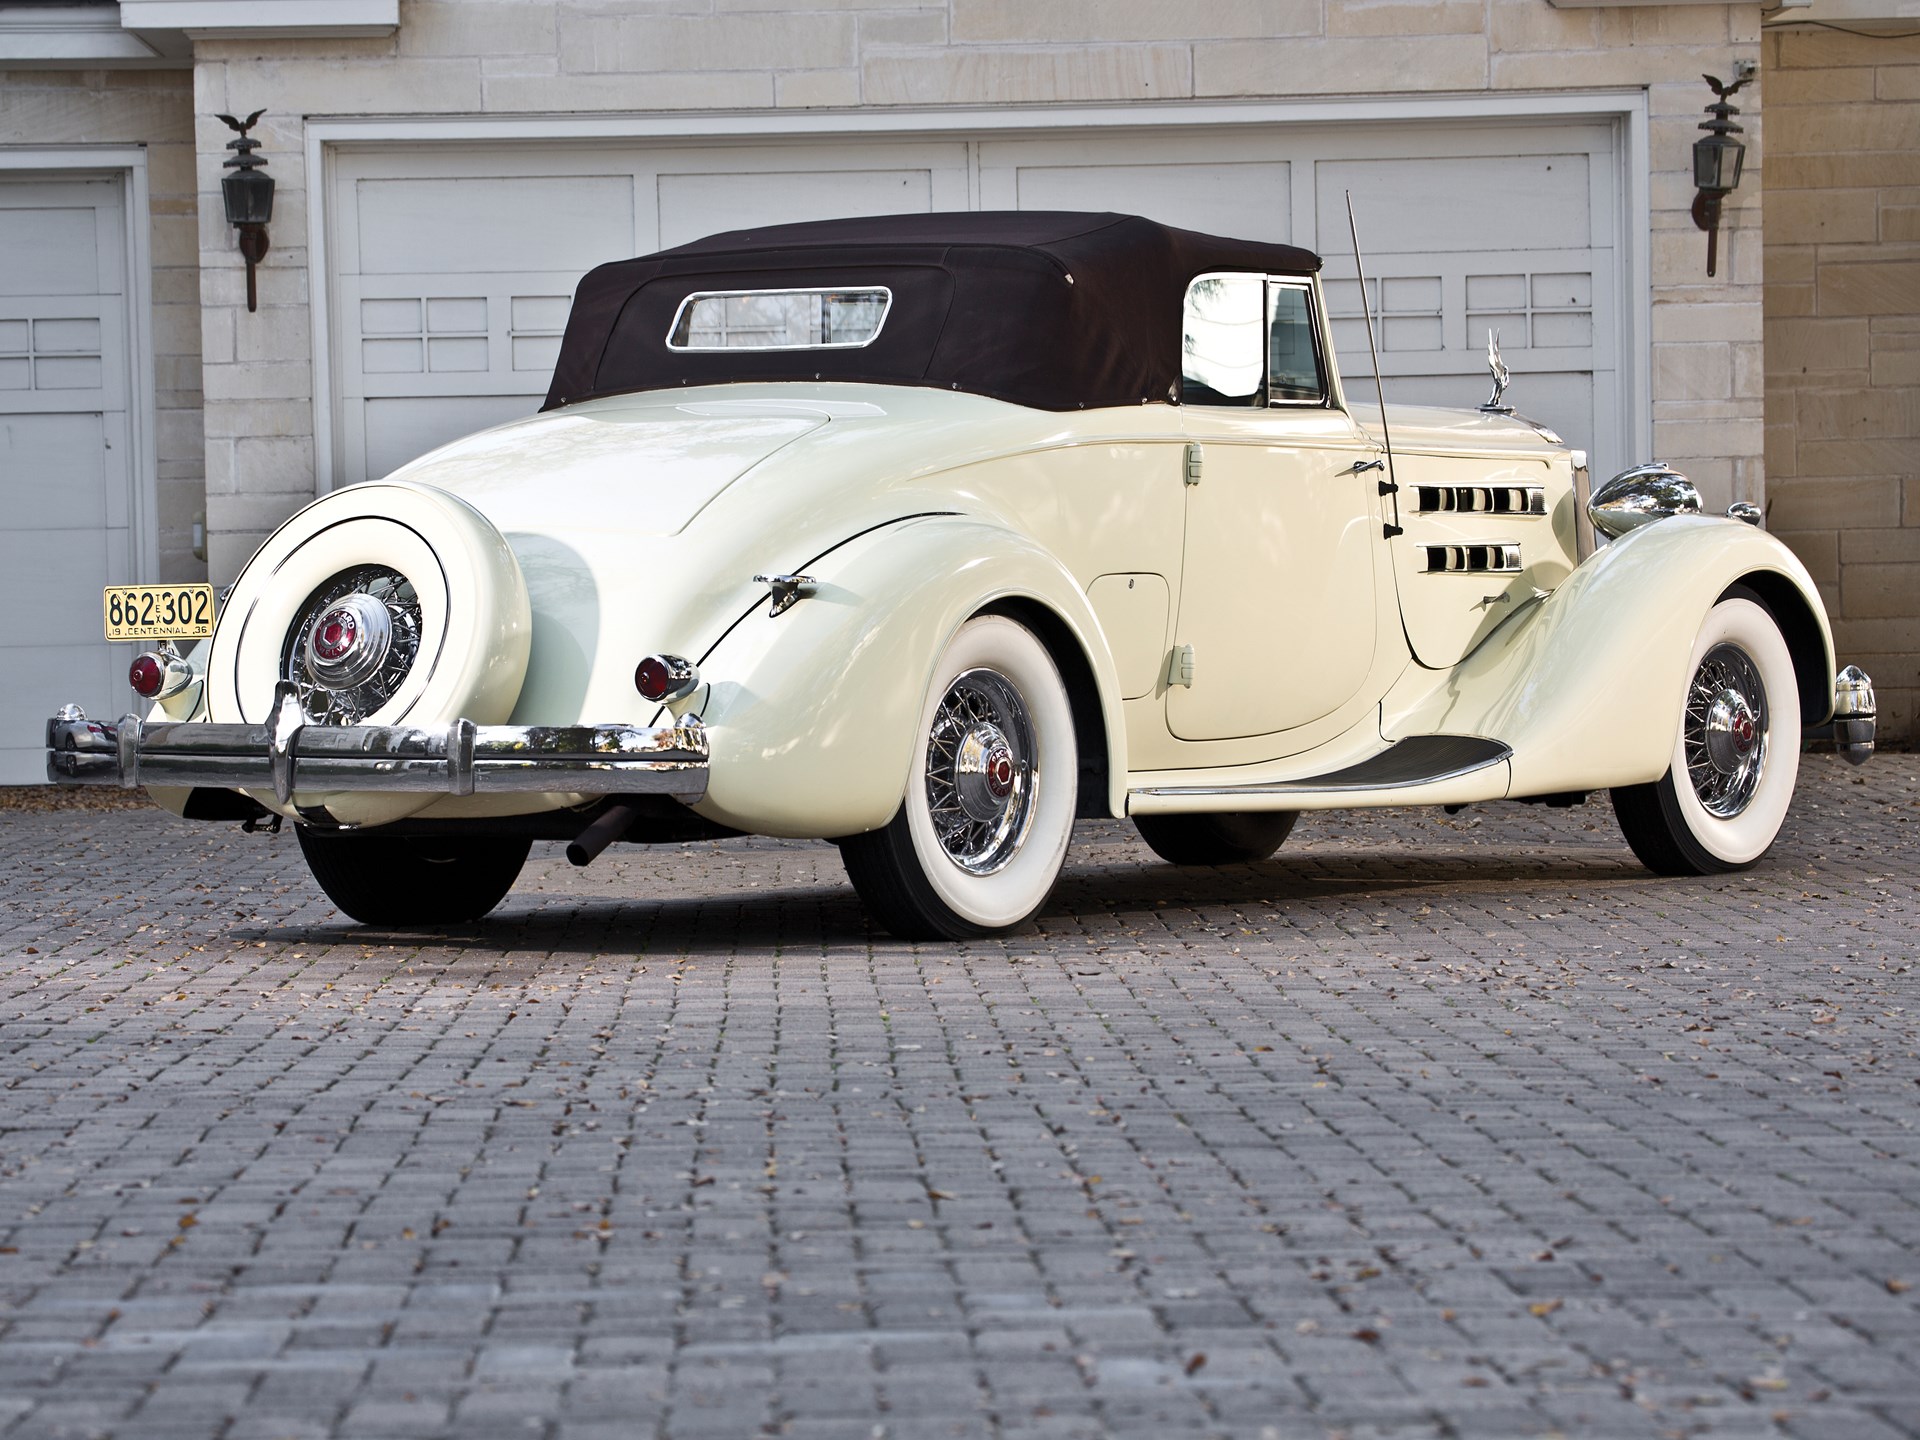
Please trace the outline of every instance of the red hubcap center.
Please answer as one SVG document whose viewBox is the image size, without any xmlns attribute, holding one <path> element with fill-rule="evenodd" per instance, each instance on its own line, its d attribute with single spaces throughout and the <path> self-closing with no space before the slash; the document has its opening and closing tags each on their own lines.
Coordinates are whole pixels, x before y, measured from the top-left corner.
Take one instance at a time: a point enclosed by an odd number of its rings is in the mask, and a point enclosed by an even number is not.
<svg viewBox="0 0 1920 1440">
<path fill-rule="evenodd" d="M 316 657 L 328 663 L 339 661 L 352 649 L 358 637 L 358 620 L 349 609 L 341 608 L 327 612 L 316 624 L 313 641 L 313 650 Z"/>
<path fill-rule="evenodd" d="M 1003 799 L 1012 791 L 1015 773 L 1013 760 L 1009 750 L 1003 746 L 997 746 L 990 753 L 986 761 L 985 772 L 988 790 L 995 799 Z"/>
</svg>

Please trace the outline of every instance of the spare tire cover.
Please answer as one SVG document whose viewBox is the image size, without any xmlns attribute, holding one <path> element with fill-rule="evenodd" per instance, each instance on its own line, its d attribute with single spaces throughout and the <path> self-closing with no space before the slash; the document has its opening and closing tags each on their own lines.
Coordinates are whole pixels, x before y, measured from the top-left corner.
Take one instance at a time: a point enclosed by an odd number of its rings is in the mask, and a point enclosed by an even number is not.
<svg viewBox="0 0 1920 1440">
<path fill-rule="evenodd" d="M 279 682 L 291 678 L 306 694 L 311 723 L 440 727 L 462 717 L 481 725 L 503 723 L 511 713 L 525 677 L 531 632 L 529 596 L 518 563 L 499 531 L 470 504 L 446 491 L 413 482 L 375 482 L 332 492 L 295 514 L 254 554 L 229 592 L 212 637 L 207 673 L 208 720 L 217 723 L 265 723 Z M 387 664 L 352 695 L 355 703 L 334 708 L 335 693 L 313 687 L 308 633 L 333 596 L 371 589 L 383 595 L 395 629 Z M 379 823 L 417 812 L 439 798 L 431 793 L 346 797 L 295 792 L 296 806 L 326 805 L 341 822 Z"/>
</svg>

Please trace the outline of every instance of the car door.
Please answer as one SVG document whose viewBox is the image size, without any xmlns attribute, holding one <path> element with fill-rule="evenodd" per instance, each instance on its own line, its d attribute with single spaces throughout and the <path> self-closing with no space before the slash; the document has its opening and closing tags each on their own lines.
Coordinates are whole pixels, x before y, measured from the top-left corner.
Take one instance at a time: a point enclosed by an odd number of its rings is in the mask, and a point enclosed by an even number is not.
<svg viewBox="0 0 1920 1440">
<path fill-rule="evenodd" d="M 1197 278 L 1187 296 L 1183 413 L 1188 442 L 1184 553 L 1167 706 L 1168 727 L 1179 740 L 1202 741 L 1267 735 L 1306 725 L 1337 710 L 1357 693 L 1372 669 L 1379 621 L 1375 571 L 1381 540 L 1374 448 L 1347 416 L 1330 403 L 1329 368 L 1312 284 L 1303 279 L 1223 274 Z"/>
</svg>

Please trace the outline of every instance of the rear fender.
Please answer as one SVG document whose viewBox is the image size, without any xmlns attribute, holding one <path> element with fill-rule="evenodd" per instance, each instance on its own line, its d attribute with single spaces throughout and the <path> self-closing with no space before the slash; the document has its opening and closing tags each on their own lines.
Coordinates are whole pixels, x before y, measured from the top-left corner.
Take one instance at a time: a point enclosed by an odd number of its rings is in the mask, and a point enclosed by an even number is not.
<svg viewBox="0 0 1920 1440">
<path fill-rule="evenodd" d="M 962 623 L 983 610 L 1019 611 L 1037 605 L 1050 613 L 1081 653 L 1094 679 L 1109 758 L 1105 802 L 1115 814 L 1124 794 L 1124 742 L 1118 686 L 1105 638 L 1080 589 L 1059 561 L 1025 536 L 970 518 L 935 515 L 885 526 L 857 537 L 807 567 L 818 588 L 778 616 L 763 603 L 732 628 L 700 663 L 707 687 L 691 703 L 707 726 L 712 758 L 708 794 L 695 808 L 703 816 L 744 831 L 799 837 L 832 837 L 869 831 L 890 822 L 906 792 L 917 727 L 935 662 Z"/>
<path fill-rule="evenodd" d="M 1831 632 L 1815 584 L 1799 560 L 1777 539 L 1744 523 L 1713 517 L 1676 516 L 1632 530 L 1588 558 L 1552 595 L 1514 616 L 1460 664 L 1446 672 L 1410 670 L 1382 705 L 1383 734 L 1389 739 L 1430 733 L 1474 734 L 1502 741 L 1513 748 L 1511 795 L 1522 796 L 1645 783 L 1665 774 L 1681 721 L 1693 644 L 1705 615 L 1729 586 L 1743 582 L 1757 590 L 1777 617 L 1794 658 L 1802 700 L 1792 735 L 1798 742 L 1798 723 L 1819 723 L 1830 712 L 1834 667 Z"/>
</svg>

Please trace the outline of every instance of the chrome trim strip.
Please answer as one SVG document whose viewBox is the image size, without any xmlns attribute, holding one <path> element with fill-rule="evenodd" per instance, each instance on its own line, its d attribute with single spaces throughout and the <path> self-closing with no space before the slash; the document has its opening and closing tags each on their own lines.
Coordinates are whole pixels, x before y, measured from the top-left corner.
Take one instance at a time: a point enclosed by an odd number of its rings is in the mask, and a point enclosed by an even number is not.
<svg viewBox="0 0 1920 1440">
<path fill-rule="evenodd" d="M 1238 786 L 1145 787 L 1129 790 L 1132 795 L 1174 797 L 1268 796 L 1309 793 L 1343 793 L 1411 789 L 1462 777 L 1509 762 L 1512 752 L 1510 747 L 1501 745 L 1483 758 L 1438 772 L 1411 779 L 1390 779 L 1382 781 L 1337 781 L 1338 771 L 1329 775 Z"/>
<path fill-rule="evenodd" d="M 47 775 L 53 783 L 198 786 L 273 792 L 283 805 L 297 792 L 425 792 L 455 795 L 509 793 L 655 793 L 693 802 L 706 794 L 711 749 L 704 728 L 695 716 L 669 726 L 478 726 L 462 718 L 440 729 L 399 726 L 334 727 L 311 725 L 283 704 L 268 725 L 148 722 L 130 714 L 117 722 L 89 721 L 77 707 L 68 707 L 47 724 Z"/>
</svg>

